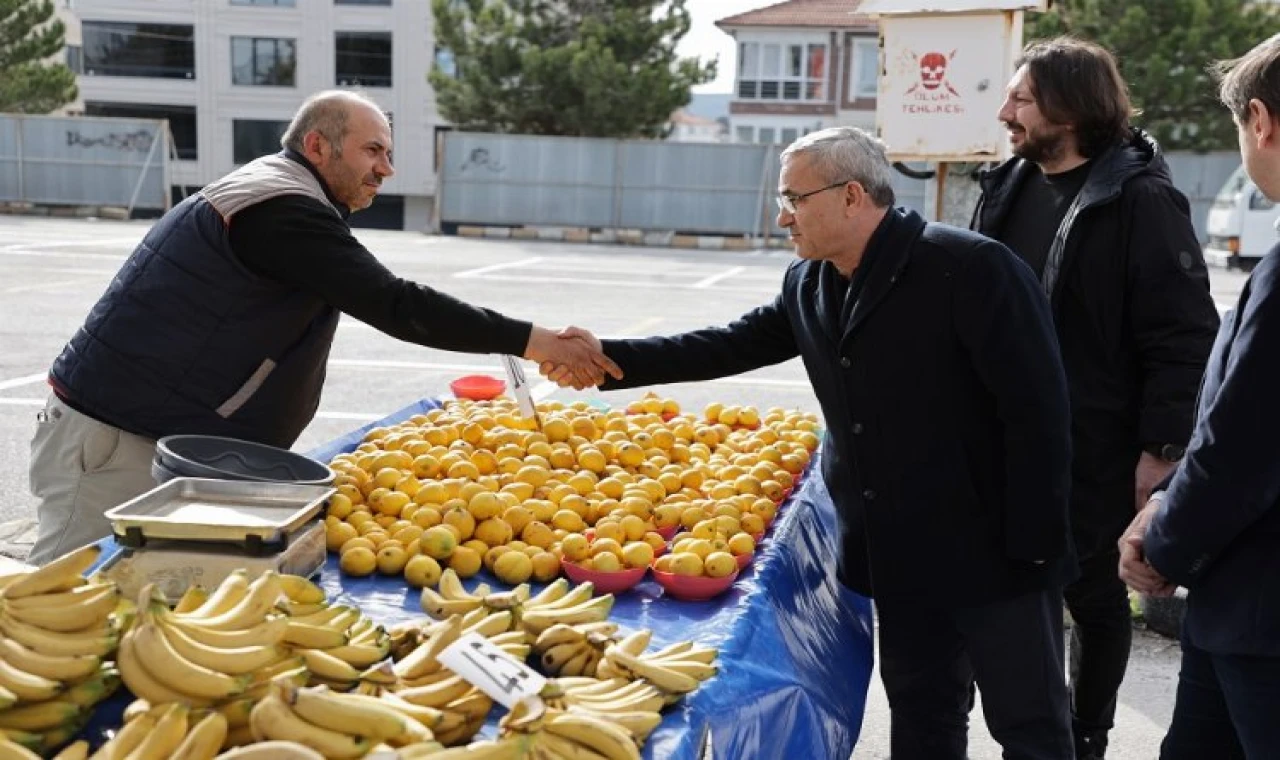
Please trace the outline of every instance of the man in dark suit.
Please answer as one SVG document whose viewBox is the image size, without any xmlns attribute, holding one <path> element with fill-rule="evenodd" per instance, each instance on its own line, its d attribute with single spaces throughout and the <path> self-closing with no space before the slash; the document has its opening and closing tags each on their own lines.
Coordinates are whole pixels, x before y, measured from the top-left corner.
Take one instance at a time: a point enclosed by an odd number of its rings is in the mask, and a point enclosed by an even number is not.
<svg viewBox="0 0 1280 760">
<path fill-rule="evenodd" d="M 1179 584 L 1189 590 L 1182 638 L 1183 658 L 1172 724 L 1161 748 L 1161 760 L 1274 758 L 1280 755 L 1280 446 L 1276 444 L 1280 410 L 1274 396 L 1280 380 L 1280 244 L 1259 261 L 1234 308 L 1224 320 L 1209 359 L 1200 396 L 1196 427 L 1184 461 L 1142 510 L 1121 540 L 1120 576 L 1133 588 L 1152 595 L 1170 595 Z M 1264 42 L 1240 59 L 1222 64 L 1220 96 L 1237 124 L 1244 169 L 1267 198 L 1280 201 L 1280 35 Z"/>
<path fill-rule="evenodd" d="M 892 710 L 893 760 L 960 760 L 965 757 L 970 687 L 976 678 L 990 730 L 1010 758 L 1074 759 L 1064 674 L 1060 592 L 1075 571 L 1066 516 L 1071 458 L 1067 390 L 1048 304 L 1031 271 L 1001 244 L 967 230 L 927 223 L 916 213 L 896 208 L 884 145 L 860 129 L 841 127 L 809 134 L 783 152 L 778 198 L 779 224 L 789 230 L 799 259 L 788 268 L 778 297 L 728 325 L 668 337 L 604 341 L 603 350 L 625 373 L 625 382 L 602 385 L 606 389 L 710 379 L 802 357 L 828 426 L 821 470 L 839 515 L 844 550 L 838 571 L 842 582 L 877 602 L 882 679 Z M 558 381 L 558 368 L 543 364 L 543 373 Z"/>
</svg>

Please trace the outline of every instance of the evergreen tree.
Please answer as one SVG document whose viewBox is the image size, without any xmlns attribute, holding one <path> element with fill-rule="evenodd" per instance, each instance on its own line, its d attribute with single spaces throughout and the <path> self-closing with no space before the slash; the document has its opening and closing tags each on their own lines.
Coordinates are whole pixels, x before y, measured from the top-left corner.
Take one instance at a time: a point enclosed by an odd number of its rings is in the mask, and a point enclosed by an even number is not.
<svg viewBox="0 0 1280 760">
<path fill-rule="evenodd" d="M 0 0 L 0 112 L 41 114 L 48 113 L 74 100 L 78 96 L 75 75 L 64 63 L 52 63 L 47 60 L 63 51 L 65 27 L 60 20 L 52 20 L 55 10 L 51 0 Z"/>
</svg>

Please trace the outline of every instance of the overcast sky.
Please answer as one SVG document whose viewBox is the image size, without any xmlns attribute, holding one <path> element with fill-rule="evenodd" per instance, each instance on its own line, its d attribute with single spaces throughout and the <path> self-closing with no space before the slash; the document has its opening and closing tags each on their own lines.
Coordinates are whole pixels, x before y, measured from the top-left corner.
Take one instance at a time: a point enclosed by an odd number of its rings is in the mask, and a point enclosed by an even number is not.
<svg viewBox="0 0 1280 760">
<path fill-rule="evenodd" d="M 694 93 L 727 93 L 732 92 L 736 54 L 734 40 L 714 25 L 716 20 L 749 10 L 774 4 L 778 0 L 686 0 L 686 7 L 692 16 L 692 26 L 690 31 L 681 41 L 678 49 L 683 56 L 690 57 L 696 56 L 705 60 L 719 56 L 718 76 L 712 82 L 694 89 Z"/>
</svg>

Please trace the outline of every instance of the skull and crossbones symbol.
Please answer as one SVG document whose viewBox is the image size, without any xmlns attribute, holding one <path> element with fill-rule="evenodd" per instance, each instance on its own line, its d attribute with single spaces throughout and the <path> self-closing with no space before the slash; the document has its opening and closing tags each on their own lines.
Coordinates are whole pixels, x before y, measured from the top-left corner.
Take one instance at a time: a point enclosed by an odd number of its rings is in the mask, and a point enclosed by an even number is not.
<svg viewBox="0 0 1280 760">
<path fill-rule="evenodd" d="M 910 57 L 918 62 L 920 78 L 906 93 L 911 94 L 922 88 L 931 92 L 944 88 L 953 95 L 959 96 L 958 91 L 951 85 L 946 76 L 947 67 L 954 58 L 956 51 L 952 50 L 949 54 L 933 51 L 918 56 L 914 53 L 910 53 Z"/>
</svg>

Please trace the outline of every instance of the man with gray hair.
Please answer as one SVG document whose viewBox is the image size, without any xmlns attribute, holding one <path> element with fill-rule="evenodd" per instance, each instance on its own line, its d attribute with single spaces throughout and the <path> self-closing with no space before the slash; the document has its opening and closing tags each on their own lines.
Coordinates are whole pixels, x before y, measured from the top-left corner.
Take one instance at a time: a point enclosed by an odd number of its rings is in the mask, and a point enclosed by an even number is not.
<svg viewBox="0 0 1280 760">
<path fill-rule="evenodd" d="M 860 129 L 841 127 L 810 134 L 783 151 L 778 194 L 778 224 L 788 230 L 798 258 L 787 270 L 778 297 L 730 324 L 671 336 L 599 342 L 584 331 L 566 330 L 563 335 L 593 342 L 626 373 L 623 382 L 607 381 L 603 390 L 709 379 L 745 372 L 801 356 L 827 423 L 821 471 L 839 515 L 842 549 L 837 575 L 847 586 L 877 602 L 882 677 L 892 710 L 891 750 L 894 760 L 962 760 L 966 752 L 970 685 L 981 688 L 987 724 L 1009 759 L 1074 760 L 1064 670 L 1060 592 L 1075 570 L 1067 519 L 1071 443 L 1066 385 L 1046 297 L 1030 271 L 1005 246 L 971 231 L 927 222 L 916 213 L 895 207 L 884 144 Z M 540 370 L 554 381 L 568 382 L 571 369 L 545 362 Z"/>
<path fill-rule="evenodd" d="M 511 354 L 536 361 L 565 361 L 575 369 L 574 385 L 593 384 L 618 368 L 583 341 L 562 341 L 552 331 L 478 307 L 394 275 L 352 235 L 347 216 L 371 204 L 383 180 L 393 174 L 390 126 L 375 103 L 349 91 L 319 92 L 303 104 L 285 134 L 282 153 L 260 158 L 217 180 L 173 208 L 150 229 L 50 369 L 51 393 L 31 445 L 30 485 L 40 502 L 38 536 L 29 559 L 39 565 L 110 532 L 102 512 L 155 486 L 149 470 L 157 438 L 175 434 L 215 435 L 289 447 L 316 414 L 338 320 L 343 312 L 403 341 L 450 351 Z"/>
</svg>

